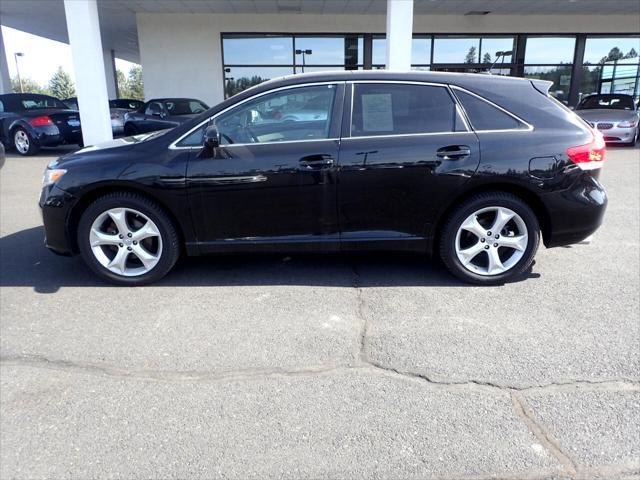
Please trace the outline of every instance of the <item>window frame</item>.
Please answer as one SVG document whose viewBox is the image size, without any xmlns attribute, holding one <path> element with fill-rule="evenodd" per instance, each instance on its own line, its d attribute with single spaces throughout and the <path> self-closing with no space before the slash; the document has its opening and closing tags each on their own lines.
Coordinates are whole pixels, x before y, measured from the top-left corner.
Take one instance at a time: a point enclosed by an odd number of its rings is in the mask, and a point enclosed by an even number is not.
<svg viewBox="0 0 640 480">
<path fill-rule="evenodd" d="M 354 80 L 348 82 L 350 85 L 349 93 L 350 97 L 349 101 L 350 105 L 348 109 L 348 121 L 346 124 L 346 131 L 343 131 L 342 138 L 343 139 L 389 138 L 394 137 L 421 136 L 473 133 L 466 116 L 461 109 L 460 103 L 451 91 L 450 85 L 441 83 L 424 81 L 382 80 Z M 437 87 L 444 88 L 450 97 L 456 110 L 460 115 L 466 130 L 456 131 L 430 132 L 390 134 L 369 135 L 355 136 L 352 135 L 352 123 L 355 95 L 355 86 L 359 84 L 389 84 L 412 85 Z"/>
<path fill-rule="evenodd" d="M 313 82 L 298 84 L 294 84 L 268 90 L 252 95 L 225 108 L 208 117 L 179 137 L 170 144 L 168 149 L 173 150 L 180 150 L 198 148 L 198 146 L 183 146 L 177 145 L 182 141 L 204 125 L 209 124 L 221 115 L 248 102 L 269 94 L 285 90 L 306 87 L 328 85 L 335 85 L 337 90 L 334 99 L 334 104 L 331 115 L 329 129 L 329 135 L 327 138 L 317 139 L 288 140 L 276 142 L 252 143 L 241 143 L 225 144 L 223 148 L 228 148 L 238 146 L 247 146 L 270 145 L 318 141 L 336 141 L 340 140 L 340 121 L 342 117 L 342 109 L 337 107 L 343 106 L 344 102 L 344 93 L 345 81 L 326 81 L 322 82 Z M 338 136 L 332 136 L 332 132 L 337 132 Z M 340 90 L 342 87 L 342 94 Z"/>
</svg>

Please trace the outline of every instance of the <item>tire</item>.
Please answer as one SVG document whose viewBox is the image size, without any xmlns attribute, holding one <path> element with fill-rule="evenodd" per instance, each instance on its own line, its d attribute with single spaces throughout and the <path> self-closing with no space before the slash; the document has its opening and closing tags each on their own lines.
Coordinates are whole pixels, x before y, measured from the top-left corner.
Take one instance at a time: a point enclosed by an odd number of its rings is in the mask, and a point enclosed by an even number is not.
<svg viewBox="0 0 640 480">
<path fill-rule="evenodd" d="M 149 284 L 158 281 L 170 271 L 180 256 L 180 245 L 178 233 L 172 221 L 159 205 L 144 196 L 129 192 L 114 192 L 99 198 L 89 205 L 80 218 L 77 234 L 78 245 L 82 258 L 91 270 L 101 278 L 116 284 L 133 286 Z"/>
<path fill-rule="evenodd" d="M 32 136 L 22 127 L 17 127 L 12 133 L 13 145 L 17 153 L 23 156 L 31 156 L 37 154 L 40 149 L 39 145 L 36 145 Z"/>
<path fill-rule="evenodd" d="M 126 123 L 124 127 L 124 135 L 127 136 L 133 136 L 138 134 L 139 132 L 136 126 L 130 123 Z"/>
<path fill-rule="evenodd" d="M 459 278 L 467 282 L 479 285 L 500 285 L 520 275 L 532 265 L 540 240 L 540 230 L 538 220 L 529 206 L 517 196 L 503 192 L 487 192 L 475 195 L 458 206 L 446 220 L 441 232 L 439 247 L 442 260 L 450 271 Z M 508 218 L 500 232 L 494 232 L 489 229 L 501 224 Z"/>
</svg>

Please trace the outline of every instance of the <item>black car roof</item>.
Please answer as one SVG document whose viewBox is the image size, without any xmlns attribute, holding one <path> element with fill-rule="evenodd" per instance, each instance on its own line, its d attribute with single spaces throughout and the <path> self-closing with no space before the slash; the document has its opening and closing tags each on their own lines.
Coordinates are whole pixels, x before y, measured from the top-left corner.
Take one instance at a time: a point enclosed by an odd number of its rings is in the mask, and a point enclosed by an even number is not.
<svg viewBox="0 0 640 480">
<path fill-rule="evenodd" d="M 12 99 L 13 100 L 18 100 L 22 98 L 29 97 L 43 97 L 55 99 L 55 100 L 60 101 L 59 99 L 50 95 L 43 94 L 37 93 L 11 93 L 9 94 L 4 94 L 0 95 L 0 98 Z"/>
</svg>

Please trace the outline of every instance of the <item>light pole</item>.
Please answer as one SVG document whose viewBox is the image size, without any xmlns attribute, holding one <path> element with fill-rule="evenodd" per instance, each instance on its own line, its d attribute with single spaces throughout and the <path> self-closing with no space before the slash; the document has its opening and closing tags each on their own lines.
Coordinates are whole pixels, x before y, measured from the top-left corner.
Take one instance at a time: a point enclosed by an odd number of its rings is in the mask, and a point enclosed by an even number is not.
<svg viewBox="0 0 640 480">
<path fill-rule="evenodd" d="M 305 56 L 307 55 L 311 55 L 312 54 L 312 50 L 310 49 L 303 50 L 299 49 L 296 49 L 295 52 L 296 55 L 302 55 L 302 73 L 304 73 L 304 68 L 306 64 L 305 60 Z"/>
<path fill-rule="evenodd" d="M 24 93 L 23 90 L 23 86 L 20 74 L 19 69 L 18 57 L 23 57 L 25 53 L 21 52 L 15 52 L 14 55 L 18 79 L 20 87 L 20 93 Z"/>
</svg>

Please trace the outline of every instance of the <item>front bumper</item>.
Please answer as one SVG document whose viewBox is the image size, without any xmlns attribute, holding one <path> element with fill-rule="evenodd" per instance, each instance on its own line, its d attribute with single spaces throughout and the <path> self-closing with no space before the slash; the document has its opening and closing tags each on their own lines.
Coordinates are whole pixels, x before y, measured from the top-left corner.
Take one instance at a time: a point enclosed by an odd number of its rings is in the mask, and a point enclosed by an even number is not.
<svg viewBox="0 0 640 480">
<path fill-rule="evenodd" d="M 45 233 L 45 246 L 54 252 L 61 255 L 71 255 L 75 253 L 67 228 L 69 215 L 73 206 L 76 201 L 75 197 L 53 185 L 42 189 L 39 204 L 42 215 Z"/>
<path fill-rule="evenodd" d="M 635 140 L 636 131 L 636 127 L 628 128 L 616 127 L 604 130 L 599 130 L 603 136 L 606 143 L 629 143 Z"/>
<path fill-rule="evenodd" d="M 549 223 L 544 244 L 548 247 L 555 247 L 579 243 L 594 233 L 602 223 L 608 200 L 604 188 L 597 180 L 597 174 L 582 172 L 570 188 L 566 190 L 546 194 L 541 197 L 549 216 Z"/>
</svg>

